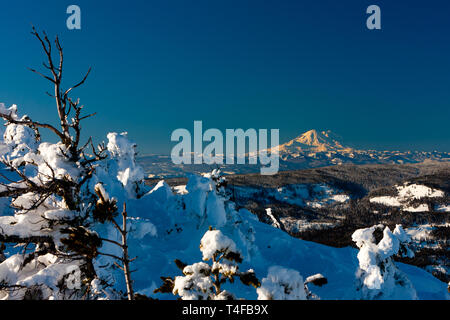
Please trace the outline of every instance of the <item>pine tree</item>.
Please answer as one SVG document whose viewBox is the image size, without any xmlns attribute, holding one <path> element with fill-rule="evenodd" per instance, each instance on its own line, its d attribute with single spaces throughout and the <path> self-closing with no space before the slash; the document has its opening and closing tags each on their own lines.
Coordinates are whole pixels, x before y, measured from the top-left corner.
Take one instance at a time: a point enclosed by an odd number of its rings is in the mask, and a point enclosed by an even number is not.
<svg viewBox="0 0 450 320">
<path fill-rule="evenodd" d="M 188 265 L 179 260 L 175 260 L 176 265 L 182 272 L 184 276 L 176 276 L 175 278 L 165 277 L 161 277 L 164 284 L 153 292 L 172 293 L 179 296 L 184 300 L 229 300 L 236 299 L 235 294 L 223 289 L 223 285 L 228 282 L 233 284 L 237 276 L 244 285 L 251 285 L 256 288 L 261 285 L 252 268 L 242 273 L 239 269 L 239 265 L 242 261 L 242 257 L 233 240 L 224 235 L 220 230 L 215 230 L 210 229 L 205 234 L 201 240 L 200 249 L 203 255 L 203 261 L 209 261 L 212 263 L 200 262 Z"/>
</svg>

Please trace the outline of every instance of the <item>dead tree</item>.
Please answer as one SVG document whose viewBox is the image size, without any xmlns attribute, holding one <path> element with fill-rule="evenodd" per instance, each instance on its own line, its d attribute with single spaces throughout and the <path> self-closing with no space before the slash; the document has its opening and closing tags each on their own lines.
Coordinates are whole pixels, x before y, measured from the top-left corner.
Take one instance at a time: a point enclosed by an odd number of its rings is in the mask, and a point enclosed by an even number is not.
<svg viewBox="0 0 450 320">
<path fill-rule="evenodd" d="M 130 259 L 129 257 L 127 239 L 128 232 L 127 227 L 127 216 L 126 203 L 123 204 L 122 219 L 122 228 L 113 218 L 111 221 L 116 229 L 119 233 L 121 237 L 121 243 L 110 239 L 101 239 L 114 244 L 119 247 L 122 251 L 122 257 L 106 253 L 99 253 L 99 254 L 112 257 L 121 263 L 113 262 L 124 274 L 127 292 L 127 296 L 128 300 L 134 300 L 135 296 L 133 288 L 133 283 L 131 277 L 131 273 L 133 272 L 130 268 L 130 263 L 136 259 L 136 257 Z"/>
<path fill-rule="evenodd" d="M 79 82 L 66 89 L 62 86 L 64 56 L 63 49 L 57 36 L 52 44 L 45 32 L 38 33 L 33 26 L 31 33 L 40 43 L 45 54 L 46 60 L 42 65 L 47 72 L 42 72 L 29 68 L 34 73 L 49 81 L 54 89 L 53 93 L 46 92 L 50 97 L 54 98 L 59 122 L 58 127 L 48 123 L 35 121 L 27 117 L 20 118 L 14 113 L 0 113 L 0 117 L 6 121 L 6 125 L 15 124 L 31 128 L 35 133 L 36 141 L 40 139 L 39 130 L 43 128 L 51 131 L 57 136 L 61 144 L 60 150 L 65 160 L 72 163 L 78 168 L 80 175 L 75 178 L 68 175 L 57 175 L 50 164 L 45 163 L 49 170 L 45 173 L 39 171 L 38 165 L 32 160 L 22 159 L 20 164 L 4 157 L 0 160 L 7 168 L 16 173 L 17 179 L 13 180 L 2 175 L 0 197 L 17 198 L 30 192 L 37 197 L 29 207 L 15 207 L 25 214 L 40 207 L 51 197 L 63 199 L 68 209 L 76 212 L 85 213 L 70 220 L 47 220 L 46 228 L 53 228 L 59 225 L 68 236 L 66 243 L 74 254 L 62 253 L 55 249 L 55 242 L 51 236 L 20 236 L 5 233 L 0 227 L 0 242 L 24 244 L 34 243 L 46 248 L 42 254 L 49 253 L 74 259 L 85 259 L 88 265 L 86 269 L 90 274 L 89 279 L 96 275 L 91 261 L 97 254 L 97 249 L 101 244 L 96 236 L 84 227 L 90 212 L 81 207 L 86 201 L 86 194 L 82 195 L 80 191 L 93 174 L 95 170 L 95 163 L 106 158 L 106 149 L 104 145 L 100 145 L 95 149 L 91 137 L 82 145 L 80 144 L 81 130 L 81 122 L 95 114 L 82 115 L 83 106 L 78 99 L 71 97 L 73 90 L 84 84 L 92 68 L 90 68 Z M 27 176 L 25 168 L 31 166 L 37 168 L 38 172 L 33 178 Z M 77 238 L 79 235 L 92 242 L 86 243 Z M 54 55 L 58 56 L 58 60 L 54 61 Z M 35 251 L 33 257 L 41 253 Z"/>
<path fill-rule="evenodd" d="M 44 123 L 25 118 L 19 119 L 13 114 L 0 113 L 0 117 L 4 119 L 7 124 L 16 124 L 31 127 L 35 132 L 38 140 L 40 136 L 39 129 L 44 128 L 49 130 L 57 136 L 68 151 L 65 155 L 69 161 L 79 162 L 83 169 L 83 179 L 76 181 L 42 174 L 38 175 L 46 180 L 41 179 L 40 183 L 36 183 L 28 178 L 22 169 L 26 165 L 36 165 L 31 162 L 24 162 L 19 168 L 6 158 L 0 161 L 8 168 L 16 173 L 22 179 L 16 182 L 18 186 L 3 183 L 5 190 L 0 193 L 0 197 L 16 197 L 29 192 L 40 194 L 40 198 L 33 207 L 27 209 L 33 209 L 39 205 L 52 194 L 61 194 L 71 210 L 75 209 L 76 203 L 73 199 L 83 185 L 91 176 L 94 170 L 93 163 L 106 158 L 105 145 L 99 145 L 97 150 L 94 146 L 91 138 L 80 148 L 81 121 L 86 119 L 96 114 L 81 115 L 84 106 L 80 104 L 80 99 L 70 98 L 70 93 L 76 88 L 80 87 L 86 80 L 91 70 L 90 67 L 80 82 L 64 90 L 62 86 L 63 66 L 64 57 L 63 50 L 57 35 L 54 42 L 59 58 L 57 64 L 53 59 L 52 45 L 46 33 L 39 34 L 33 26 L 32 33 L 40 42 L 47 59 L 43 64 L 44 68 L 48 70 L 50 74 L 46 75 L 32 68 L 28 69 L 52 83 L 54 89 L 54 94 L 46 93 L 55 99 L 56 107 L 60 125 L 59 129 L 48 123 Z M 88 155 L 84 150 L 90 146 L 92 154 Z"/>
<path fill-rule="evenodd" d="M 81 117 L 81 112 L 84 106 L 80 104 L 79 99 L 74 99 L 70 97 L 70 93 L 76 88 L 84 84 L 91 70 L 90 66 L 82 80 L 65 90 L 62 87 L 63 65 L 64 58 L 63 49 L 57 35 L 54 42 L 59 58 L 59 62 L 55 63 L 53 59 L 52 45 L 44 30 L 42 37 L 33 26 L 31 33 L 38 39 L 47 58 L 47 62 L 43 62 L 44 68 L 50 71 L 50 75 L 46 75 L 32 68 L 27 68 L 31 71 L 39 75 L 45 79 L 51 82 L 54 87 L 54 94 L 47 92 L 50 97 L 55 99 L 56 106 L 60 124 L 60 130 L 50 124 L 33 121 L 31 119 L 23 120 L 14 119 L 11 114 L 6 114 L 0 113 L 0 117 L 4 119 L 9 123 L 18 124 L 28 126 L 34 129 L 43 128 L 48 129 L 58 136 L 61 141 L 70 151 L 71 160 L 77 161 L 81 153 L 87 145 L 79 148 L 81 128 L 80 123 L 83 120 L 96 114 L 93 113 Z M 72 138 L 71 134 L 71 129 L 75 134 Z M 73 117 L 69 116 L 73 113 Z"/>
</svg>

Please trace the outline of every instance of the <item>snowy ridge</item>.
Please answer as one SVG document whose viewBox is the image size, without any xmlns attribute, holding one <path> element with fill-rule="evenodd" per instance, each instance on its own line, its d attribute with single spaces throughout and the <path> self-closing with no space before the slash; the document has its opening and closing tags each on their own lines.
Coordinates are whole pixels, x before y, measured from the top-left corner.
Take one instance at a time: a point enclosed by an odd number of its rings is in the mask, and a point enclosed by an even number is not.
<svg viewBox="0 0 450 320">
<path fill-rule="evenodd" d="M 274 148 L 279 154 L 280 160 L 279 167 L 280 171 L 296 170 L 301 169 L 322 167 L 346 164 L 399 164 L 420 163 L 425 161 L 450 162 L 450 153 L 434 151 L 433 152 L 419 151 L 391 151 L 369 150 L 357 149 L 343 143 L 340 137 L 329 130 L 321 131 L 312 129 L 306 132 L 293 139 Z M 188 173 L 194 173 L 199 174 L 213 170 L 217 165 L 198 164 L 182 165 L 174 165 L 171 161 L 170 156 L 160 155 L 149 155 L 138 159 L 139 163 L 144 167 L 146 175 L 150 178 L 165 178 L 185 176 Z M 242 165 L 222 164 L 221 169 L 224 174 L 242 174 L 259 172 L 261 166 L 248 164 Z M 252 157 L 256 157 L 255 153 L 246 155 Z M 270 149 L 262 151 L 270 151 Z"/>
<path fill-rule="evenodd" d="M 313 163 L 319 161 L 324 162 L 320 166 L 348 163 L 362 164 L 375 163 L 411 163 L 420 162 L 429 159 L 446 161 L 450 161 L 450 153 L 442 152 L 398 151 L 360 150 L 347 146 L 340 142 L 340 137 L 329 130 L 325 131 L 319 131 L 312 129 L 291 140 L 286 143 L 280 145 L 278 148 L 281 159 L 288 161 L 307 161 Z"/>
</svg>

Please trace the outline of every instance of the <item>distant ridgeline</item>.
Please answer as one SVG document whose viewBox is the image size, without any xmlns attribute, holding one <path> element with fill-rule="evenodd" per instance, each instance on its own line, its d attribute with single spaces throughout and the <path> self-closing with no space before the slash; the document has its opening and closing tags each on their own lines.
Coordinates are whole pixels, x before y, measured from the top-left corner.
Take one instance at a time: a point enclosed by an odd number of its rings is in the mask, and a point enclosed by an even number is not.
<svg viewBox="0 0 450 320">
<path fill-rule="evenodd" d="M 306 132 L 294 139 L 278 146 L 280 159 L 279 166 L 280 171 L 303 169 L 345 164 L 397 164 L 418 163 L 426 161 L 450 161 L 450 153 L 446 152 L 400 151 L 359 150 L 342 144 L 338 136 L 330 131 L 321 131 L 311 130 Z M 150 155 L 138 158 L 137 160 L 144 169 L 149 178 L 175 177 L 186 176 L 187 173 L 199 173 L 208 172 L 218 167 L 217 163 L 213 165 L 203 164 L 173 164 L 169 155 Z M 256 173 L 260 171 L 260 165 L 250 164 L 238 164 L 236 160 L 232 165 L 222 164 L 220 168 L 224 174 L 235 174 Z"/>
</svg>

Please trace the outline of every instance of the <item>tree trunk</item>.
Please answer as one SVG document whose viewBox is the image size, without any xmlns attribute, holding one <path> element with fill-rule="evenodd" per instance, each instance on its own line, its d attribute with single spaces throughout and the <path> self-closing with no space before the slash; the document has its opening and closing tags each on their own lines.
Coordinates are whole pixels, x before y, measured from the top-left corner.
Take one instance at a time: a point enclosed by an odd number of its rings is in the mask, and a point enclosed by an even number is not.
<svg viewBox="0 0 450 320">
<path fill-rule="evenodd" d="M 123 222 L 121 235 L 122 235 L 123 260 L 123 263 L 125 279 L 126 283 L 128 300 L 134 300 L 134 293 L 132 285 L 131 274 L 129 266 L 129 262 L 130 262 L 128 254 L 127 237 L 127 231 L 126 220 L 127 216 L 126 207 L 126 203 L 124 203 L 123 212 L 122 211 Z"/>
</svg>

